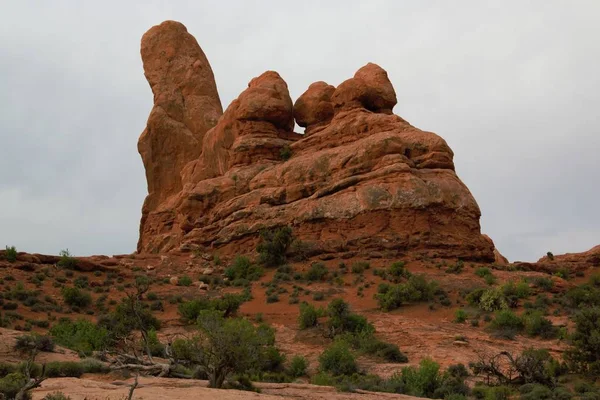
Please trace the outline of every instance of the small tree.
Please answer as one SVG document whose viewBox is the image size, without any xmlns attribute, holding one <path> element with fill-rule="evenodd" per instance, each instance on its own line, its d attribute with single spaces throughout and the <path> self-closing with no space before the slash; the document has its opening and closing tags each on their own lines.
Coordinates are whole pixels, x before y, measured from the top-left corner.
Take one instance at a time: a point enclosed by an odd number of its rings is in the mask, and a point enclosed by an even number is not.
<svg viewBox="0 0 600 400">
<path fill-rule="evenodd" d="M 176 358 L 181 358 L 199 366 L 208 377 L 210 387 L 221 388 L 229 375 L 237 372 L 243 374 L 260 367 L 265 360 L 265 356 L 270 354 L 269 348 L 273 347 L 274 341 L 274 335 L 273 330 L 265 325 L 253 326 L 249 321 L 239 318 L 225 319 L 220 311 L 210 310 L 202 310 L 198 319 L 198 324 L 201 334 L 191 340 L 178 340 L 173 345 Z"/>
<path fill-rule="evenodd" d="M 286 260 L 286 253 L 290 246 L 293 240 L 291 227 L 285 226 L 276 229 L 268 230 L 264 230 L 260 232 L 260 236 L 261 240 L 257 247 L 260 263 L 266 266 L 278 266 L 284 264 Z"/>
<path fill-rule="evenodd" d="M 7 261 L 13 263 L 11 262 L 15 262 L 17 258 L 17 251 L 15 246 L 6 246 L 5 249 L 5 256 Z"/>
<path fill-rule="evenodd" d="M 323 352 L 319 358 L 320 366 L 321 371 L 329 373 L 336 376 L 343 375 L 351 375 L 359 370 L 358 369 L 355 358 L 348 346 L 344 341 L 337 341 Z"/>
<path fill-rule="evenodd" d="M 578 372 L 589 374 L 595 376 L 600 375 L 600 308 L 595 307 L 582 310 L 573 318 L 576 326 L 575 331 L 570 337 L 573 347 L 568 350 L 565 355 L 572 369 Z"/>
</svg>

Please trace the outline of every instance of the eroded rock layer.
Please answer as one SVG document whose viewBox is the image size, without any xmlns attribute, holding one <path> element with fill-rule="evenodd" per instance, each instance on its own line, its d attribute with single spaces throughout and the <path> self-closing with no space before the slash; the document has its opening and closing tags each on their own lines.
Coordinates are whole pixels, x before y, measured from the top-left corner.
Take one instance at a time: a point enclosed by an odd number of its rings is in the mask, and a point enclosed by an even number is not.
<svg viewBox="0 0 600 400">
<path fill-rule="evenodd" d="M 211 127 L 218 112 L 218 96 L 210 68 L 200 49 L 173 46 L 169 40 L 176 32 L 187 39 L 189 35 L 180 23 L 167 22 L 151 29 L 142 39 L 142 53 L 146 74 L 155 94 L 155 112 L 175 108 L 183 113 L 169 121 L 184 121 L 178 124 L 151 126 L 152 114 L 140 141 L 140 151 L 146 168 L 150 195 L 144 205 L 138 252 L 161 252 L 199 248 L 231 252 L 252 251 L 261 229 L 289 225 L 296 236 L 316 252 L 327 253 L 419 250 L 449 257 L 494 260 L 494 244 L 480 234 L 480 211 L 476 201 L 454 171 L 453 152 L 442 138 L 433 133 L 420 130 L 392 112 L 396 102 L 396 94 L 385 70 L 370 62 L 336 88 L 324 82 L 315 83 L 293 104 L 285 81 L 275 72 L 269 71 L 250 81 L 248 86 Z M 161 82 L 160 72 L 175 74 L 171 68 L 161 67 L 160 37 L 165 37 L 165 50 L 183 64 L 175 71 L 187 71 L 167 81 L 177 81 L 176 88 L 193 88 L 205 100 L 190 108 L 177 96 L 157 96 L 156 82 Z M 294 121 L 306 129 L 304 134 L 293 133 Z M 205 74 L 196 73 L 194 57 L 198 59 Z M 154 50 L 144 55 L 150 39 Z M 198 46 L 194 40 L 187 40 L 190 47 Z M 152 141 L 147 140 L 148 131 L 155 135 Z"/>
</svg>

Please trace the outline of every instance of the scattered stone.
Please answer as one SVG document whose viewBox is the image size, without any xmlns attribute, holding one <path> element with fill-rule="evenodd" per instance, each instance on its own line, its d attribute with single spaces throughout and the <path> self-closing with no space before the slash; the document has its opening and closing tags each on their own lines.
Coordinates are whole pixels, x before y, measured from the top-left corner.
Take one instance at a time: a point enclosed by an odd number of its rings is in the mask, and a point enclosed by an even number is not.
<svg viewBox="0 0 600 400">
<path fill-rule="evenodd" d="M 178 277 L 174 276 L 170 278 L 169 281 L 171 285 L 177 285 L 179 280 Z"/>
<path fill-rule="evenodd" d="M 203 270 L 203 275 L 212 275 L 214 273 L 214 269 L 210 268 L 207 268 Z"/>
</svg>

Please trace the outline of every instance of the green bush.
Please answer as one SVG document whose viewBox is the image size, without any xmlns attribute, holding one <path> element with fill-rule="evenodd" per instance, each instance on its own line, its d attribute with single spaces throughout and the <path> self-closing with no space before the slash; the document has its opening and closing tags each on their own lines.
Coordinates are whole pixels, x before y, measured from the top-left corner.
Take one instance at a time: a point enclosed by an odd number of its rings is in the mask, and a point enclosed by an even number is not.
<svg viewBox="0 0 600 400">
<path fill-rule="evenodd" d="M 348 333 L 338 336 L 337 339 L 344 341 L 349 344 L 352 348 L 357 350 L 362 353 L 380 358 L 388 362 L 397 363 L 403 363 L 408 362 L 407 356 L 401 352 L 397 345 L 390 343 L 384 342 L 379 339 L 370 331 L 363 331 L 356 333 Z"/>
<path fill-rule="evenodd" d="M 57 264 L 61 267 L 68 269 L 74 269 L 77 267 L 78 263 L 77 259 L 71 256 L 71 255 L 68 249 L 64 249 L 59 252 L 60 259 Z"/>
<path fill-rule="evenodd" d="M 264 230 L 260 232 L 260 236 L 261 240 L 257 247 L 257 251 L 259 254 L 259 262 L 266 266 L 278 266 L 284 264 L 286 260 L 286 253 L 290 246 L 293 240 L 291 227 L 285 226 L 279 228 L 268 230 Z"/>
<path fill-rule="evenodd" d="M 458 260 L 456 264 L 449 266 L 445 271 L 446 273 L 459 274 L 461 273 L 464 267 L 464 263 L 462 260 Z"/>
<path fill-rule="evenodd" d="M 522 331 L 524 327 L 524 323 L 522 319 L 517 315 L 513 312 L 509 310 L 501 310 L 496 312 L 495 317 L 491 322 L 489 326 L 491 330 L 493 330 L 496 335 L 504 338 L 513 339 L 518 332 Z"/>
<path fill-rule="evenodd" d="M 358 367 L 354 356 L 346 343 L 342 341 L 339 341 L 326 348 L 319 358 L 320 370 L 323 372 L 329 373 L 335 376 L 342 375 L 350 375 L 358 371 Z"/>
<path fill-rule="evenodd" d="M 463 323 L 467 320 L 468 316 L 467 312 L 463 309 L 458 309 L 455 311 L 455 315 L 454 322 L 457 323 Z"/>
<path fill-rule="evenodd" d="M 323 280 L 328 273 L 328 271 L 326 267 L 323 263 L 317 262 L 312 264 L 309 270 L 305 273 L 305 279 L 309 281 L 319 281 Z"/>
<path fill-rule="evenodd" d="M 475 274 L 480 277 L 483 278 L 484 278 L 489 275 L 492 275 L 492 271 L 489 268 L 485 267 L 480 267 L 475 270 Z"/>
<path fill-rule="evenodd" d="M 181 317 L 187 322 L 195 322 L 200 314 L 201 311 L 206 310 L 215 310 L 221 312 L 225 318 L 234 315 L 245 300 L 246 302 L 246 297 L 241 294 L 231 294 L 229 293 L 220 298 L 213 298 L 203 297 L 199 298 L 179 304 L 178 311 Z"/>
<path fill-rule="evenodd" d="M 156 330 L 152 329 L 148 332 L 147 337 L 148 343 L 148 347 L 152 356 L 160 357 L 164 356 L 165 347 L 159 340 L 157 335 Z"/>
<path fill-rule="evenodd" d="M 529 286 L 527 282 L 522 280 L 516 283 L 512 281 L 510 281 L 504 284 L 501 289 L 505 297 L 513 296 L 519 299 L 527 298 L 530 294 L 530 290 Z"/>
<path fill-rule="evenodd" d="M 392 276 L 392 280 L 397 282 L 400 278 L 408 278 L 412 275 L 411 274 L 405 267 L 405 263 L 401 261 L 397 262 L 394 262 L 388 269 L 387 273 L 391 278 Z"/>
<path fill-rule="evenodd" d="M 535 277 L 532 282 L 533 286 L 545 291 L 548 291 L 552 289 L 554 285 L 554 283 L 551 278 L 543 277 Z"/>
<path fill-rule="evenodd" d="M 303 356 L 295 355 L 291 360 L 290 365 L 288 370 L 288 374 L 295 378 L 307 375 L 308 364 L 309 366 L 308 362 Z"/>
<path fill-rule="evenodd" d="M 339 297 L 330 302 L 327 308 L 328 321 L 327 323 L 329 332 L 331 337 L 344 333 L 355 333 L 366 332 L 373 333 L 375 328 L 368 322 L 366 318 L 360 315 L 351 312 L 349 304 Z"/>
<path fill-rule="evenodd" d="M 266 303 L 272 303 L 279 302 L 279 297 L 277 293 L 270 293 L 266 298 Z"/>
<path fill-rule="evenodd" d="M 238 318 L 223 318 L 220 312 L 213 310 L 203 310 L 198 318 L 198 326 L 202 335 L 189 340 L 179 339 L 173 343 L 173 353 L 177 359 L 186 360 L 194 365 L 199 365 L 201 373 L 207 375 L 210 387 L 221 388 L 226 377 L 236 373 L 241 374 L 246 374 L 261 368 L 278 368 L 282 363 L 281 355 L 269 349 L 274 343 L 274 330 L 263 324 L 256 327 L 247 320 Z M 206 357 L 207 353 L 211 357 Z"/>
<path fill-rule="evenodd" d="M 370 264 L 368 262 L 362 261 L 358 261 L 354 263 L 353 263 L 351 267 L 351 272 L 355 274 L 360 274 L 364 273 L 364 271 L 370 268 Z"/>
<path fill-rule="evenodd" d="M 556 338 L 558 334 L 558 328 L 553 325 L 551 321 L 544 317 L 542 313 L 538 311 L 524 313 L 523 319 L 525 331 L 529 336 L 540 336 L 544 339 L 549 339 Z"/>
<path fill-rule="evenodd" d="M 18 372 L 14 372 L 7 375 L 0 379 L 0 394 L 4 395 L 5 399 L 14 399 L 19 392 L 22 387 L 26 384 L 27 378 L 23 374 Z"/>
<path fill-rule="evenodd" d="M 584 373 L 595 377 L 600 376 L 600 307 L 586 308 L 577 313 L 573 318 L 575 325 L 575 329 L 570 338 L 572 345 L 565 353 L 565 357 L 574 372 Z"/>
<path fill-rule="evenodd" d="M 248 257 L 242 256 L 236 256 L 231 266 L 225 269 L 224 274 L 227 278 L 231 281 L 242 279 L 249 281 L 254 281 L 259 279 L 264 274 L 263 269 L 259 266 L 252 263 Z"/>
<path fill-rule="evenodd" d="M 292 155 L 292 151 L 289 145 L 284 145 L 280 150 L 280 156 L 283 161 L 286 161 L 290 159 Z"/>
<path fill-rule="evenodd" d="M 440 365 L 430 359 L 426 358 L 421 361 L 418 368 L 411 366 L 402 368 L 401 378 L 404 384 L 404 393 L 414 396 L 427 397 L 432 398 L 437 389 L 442 385 L 442 377 L 440 373 Z"/>
<path fill-rule="evenodd" d="M 6 246 L 5 249 L 5 257 L 8 262 L 12 263 L 16 261 L 17 259 L 17 251 L 15 246 Z"/>
<path fill-rule="evenodd" d="M 83 289 L 88 287 L 89 285 L 89 280 L 87 276 L 81 275 L 82 276 L 78 276 L 73 282 L 73 283 L 75 287 Z"/>
<path fill-rule="evenodd" d="M 299 323 L 299 329 L 305 329 L 316 326 L 318 322 L 319 313 L 313 305 L 306 303 L 300 304 Z"/>
<path fill-rule="evenodd" d="M 497 289 L 489 289 L 484 291 L 481 295 L 479 302 L 479 306 L 482 310 L 487 311 L 492 311 L 504 309 L 508 307 L 505 297 L 501 291 Z"/>
<path fill-rule="evenodd" d="M 108 348 L 110 343 L 109 333 L 107 329 L 98 326 L 90 321 L 83 319 L 72 321 L 65 318 L 60 321 L 50 329 L 50 333 L 56 342 L 63 346 L 81 353 L 88 355 L 95 351 L 99 351 Z"/>
<path fill-rule="evenodd" d="M 89 292 L 80 289 L 75 287 L 66 287 L 62 289 L 62 293 L 65 303 L 71 306 L 76 307 L 84 308 L 89 306 L 92 302 L 92 298 Z"/>
<path fill-rule="evenodd" d="M 475 386 L 472 390 L 472 394 L 476 399 L 489 400 L 509 400 L 511 396 L 511 389 L 506 386 L 495 386 L 491 387 L 483 385 Z"/>
<path fill-rule="evenodd" d="M 17 337 L 16 342 L 14 348 L 18 351 L 27 351 L 36 350 L 46 352 L 52 352 L 55 346 L 53 341 L 51 337 L 34 334 L 30 334 Z"/>
<path fill-rule="evenodd" d="M 386 311 L 390 311 L 398 308 L 407 303 L 432 300 L 438 288 L 436 281 L 427 281 L 425 277 L 421 275 L 413 275 L 408 280 L 408 282 L 395 285 L 380 285 L 376 298 L 381 308 Z"/>
<path fill-rule="evenodd" d="M 189 276 L 185 275 L 180 277 L 179 276 L 177 283 L 178 286 L 183 286 L 187 287 L 192 285 L 193 281 Z"/>
</svg>

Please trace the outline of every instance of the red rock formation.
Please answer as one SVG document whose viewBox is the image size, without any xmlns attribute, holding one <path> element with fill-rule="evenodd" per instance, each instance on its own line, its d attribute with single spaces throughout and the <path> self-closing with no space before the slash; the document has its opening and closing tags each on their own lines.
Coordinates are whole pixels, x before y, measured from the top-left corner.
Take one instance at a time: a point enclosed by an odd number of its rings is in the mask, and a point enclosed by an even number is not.
<svg viewBox="0 0 600 400">
<path fill-rule="evenodd" d="M 145 167 L 149 193 L 144 202 L 138 250 L 144 241 L 145 232 L 144 227 L 147 216 L 158 208 L 169 196 L 179 193 L 182 189 L 180 174 L 183 167 L 200 156 L 203 139 L 206 132 L 215 125 L 222 112 L 222 108 L 212 70 L 206 57 L 193 36 L 188 33 L 184 25 L 173 21 L 166 21 L 148 30 L 141 40 L 141 53 L 145 74 L 154 95 L 154 105 L 147 122 L 146 128 L 140 137 L 138 144 L 138 149 Z"/>
<path fill-rule="evenodd" d="M 492 239 L 488 236 L 488 235 L 484 234 L 482 236 L 491 243 L 491 244 L 494 248 L 494 264 L 499 265 L 508 265 L 509 263 L 508 259 L 502 255 L 499 251 L 495 246 Z"/>
<path fill-rule="evenodd" d="M 480 234 L 480 210 L 470 192 L 454 172 L 453 152 L 442 138 L 433 133 L 421 131 L 391 112 L 397 97 L 385 71 L 375 64 L 368 64 L 336 88 L 323 82 L 314 83 L 292 106 L 286 83 L 276 72 L 269 71 L 252 80 L 246 90 L 229 106 L 216 125 L 203 135 L 201 131 L 208 126 L 195 122 L 208 120 L 201 106 L 189 114 L 190 126 L 197 126 L 193 141 L 176 142 L 181 135 L 166 128 L 156 132 L 156 141 L 150 142 L 142 134 L 140 148 L 147 171 L 161 171 L 160 180 L 155 172 L 148 173 L 150 194 L 144 206 L 138 252 L 161 252 L 198 247 L 226 252 L 253 251 L 259 229 L 291 225 L 297 238 L 309 243 L 319 252 L 375 251 L 384 250 L 436 252 L 439 256 L 494 260 L 493 244 Z M 161 46 L 152 31 L 164 30 L 167 38 L 188 34 L 182 26 L 164 23 L 143 36 L 142 48 L 147 47 L 148 36 L 155 38 L 154 57 L 143 57 L 145 70 L 159 63 L 155 58 Z M 202 52 L 181 45 L 182 56 L 168 39 L 164 46 L 177 59 Z M 205 75 L 206 84 L 199 83 L 200 75 L 187 72 L 192 87 L 214 88 L 212 73 Z M 155 146 L 165 142 L 173 144 L 162 160 L 143 155 L 156 152 Z M 208 116 L 214 116 L 218 95 L 211 91 L 206 102 Z M 161 109 L 177 108 L 178 96 L 162 98 Z M 293 133 L 294 116 L 299 125 L 306 127 L 306 135 Z M 185 78 L 177 87 L 188 87 Z M 169 185 L 168 175 L 177 183 Z M 208 68 L 208 63 L 203 57 L 202 66 Z M 167 168 L 155 164 L 166 161 Z M 162 184 L 151 183 L 151 177 Z"/>
<path fill-rule="evenodd" d="M 537 263 L 552 263 L 560 265 L 567 265 L 574 268 L 582 269 L 586 267 L 596 267 L 600 266 L 600 244 L 587 251 L 579 253 L 568 253 L 561 255 L 553 255 L 551 258 L 547 255 L 539 259 Z"/>
</svg>

